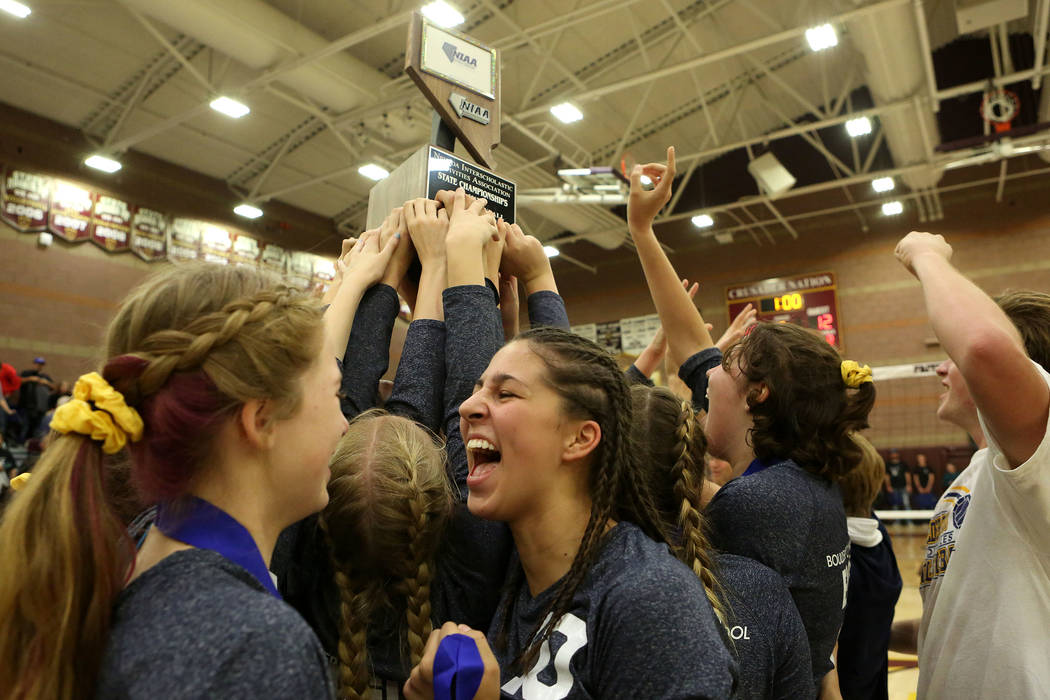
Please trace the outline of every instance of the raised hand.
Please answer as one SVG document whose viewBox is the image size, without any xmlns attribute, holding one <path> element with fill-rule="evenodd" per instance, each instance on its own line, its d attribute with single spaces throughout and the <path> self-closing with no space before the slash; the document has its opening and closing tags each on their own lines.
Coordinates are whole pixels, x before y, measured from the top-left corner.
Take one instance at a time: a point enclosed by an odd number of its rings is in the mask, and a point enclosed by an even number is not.
<svg viewBox="0 0 1050 700">
<path fill-rule="evenodd" d="M 500 309 L 505 339 L 507 343 L 519 333 L 519 322 L 520 306 L 518 290 L 518 281 L 517 277 L 499 272 Z"/>
<path fill-rule="evenodd" d="M 543 244 L 533 236 L 525 234 L 517 224 L 506 225 L 506 241 L 501 268 L 503 274 L 517 276 L 526 287 L 526 293 L 530 294 L 543 288 L 549 288 L 553 291 L 557 292 L 549 259 L 543 249 Z M 540 286 L 543 283 L 550 286 Z"/>
<path fill-rule="evenodd" d="M 381 226 L 379 243 L 381 248 L 385 247 L 395 234 L 399 235 L 400 241 L 390 260 L 381 282 L 396 289 L 400 286 L 403 279 L 414 258 L 415 252 L 412 240 L 408 236 L 407 221 L 402 207 L 396 207 L 386 218 Z"/>
<path fill-rule="evenodd" d="M 367 231 L 361 235 L 350 251 L 338 262 L 344 266 L 343 273 L 343 287 L 351 281 L 359 285 L 361 289 L 366 289 L 380 280 L 383 276 L 401 238 L 401 234 L 395 231 L 389 238 L 386 245 L 380 245 L 380 231 Z"/>
<path fill-rule="evenodd" d="M 741 340 L 746 333 L 748 328 L 756 323 L 757 311 L 751 303 L 748 303 L 733 320 L 725 332 L 715 344 L 723 354 L 732 346 Z"/>
<path fill-rule="evenodd" d="M 449 237 L 466 238 L 472 239 L 482 245 L 491 239 L 499 238 L 495 216 L 491 213 L 485 210 L 486 199 L 475 199 L 468 204 L 463 188 L 458 188 L 454 194 L 451 209 L 449 209 Z"/>
<path fill-rule="evenodd" d="M 675 151 L 673 146 L 667 149 L 667 164 L 651 163 L 644 165 L 635 165 L 630 176 L 631 181 L 628 208 L 628 222 L 631 233 L 650 229 L 653 221 L 658 213 L 671 198 L 671 190 L 675 174 Z M 648 176 L 654 184 L 653 190 L 645 190 L 640 182 L 643 175 Z"/>
<path fill-rule="evenodd" d="M 916 272 L 914 265 L 917 259 L 926 255 L 936 255 L 947 261 L 951 259 L 953 251 L 942 235 L 912 231 L 897 244 L 895 251 L 896 258 L 915 276 Z"/>
<path fill-rule="evenodd" d="M 419 198 L 405 203 L 404 210 L 407 228 L 422 265 L 435 264 L 445 264 L 446 237 L 449 226 L 448 212 L 444 209 L 440 209 L 434 200 Z"/>
<path fill-rule="evenodd" d="M 485 274 L 487 279 L 491 281 L 494 285 L 499 283 L 499 272 L 502 258 L 505 248 L 505 241 L 510 226 L 502 219 L 496 219 L 496 236 L 489 239 L 484 246 Z"/>
</svg>

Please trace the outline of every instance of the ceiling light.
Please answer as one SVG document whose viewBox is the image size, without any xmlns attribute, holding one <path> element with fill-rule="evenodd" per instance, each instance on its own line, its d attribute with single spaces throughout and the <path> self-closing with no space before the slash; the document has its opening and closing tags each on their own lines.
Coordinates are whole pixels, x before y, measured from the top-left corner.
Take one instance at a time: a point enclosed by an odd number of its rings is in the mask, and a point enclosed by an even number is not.
<svg viewBox="0 0 1050 700">
<path fill-rule="evenodd" d="M 358 172 L 365 177 L 375 181 L 379 181 L 384 179 L 389 176 L 389 171 L 382 167 L 374 163 L 368 163 L 358 168 Z"/>
<path fill-rule="evenodd" d="M 846 121 L 846 129 L 849 136 L 854 138 L 865 135 L 870 134 L 872 130 L 872 125 L 870 119 L 865 117 L 853 119 Z"/>
<path fill-rule="evenodd" d="M 20 19 L 28 16 L 31 12 L 31 8 L 14 0 L 0 0 L 0 10 L 8 13 Z"/>
<path fill-rule="evenodd" d="M 838 42 L 837 34 L 833 26 L 829 24 L 824 24 L 806 30 L 805 35 L 811 49 L 815 52 L 827 49 L 836 46 Z"/>
<path fill-rule="evenodd" d="M 449 28 L 457 26 L 461 24 L 465 21 L 465 17 L 457 10 L 452 6 L 442 0 L 435 0 L 423 6 L 421 10 L 422 14 L 434 23 L 440 27 Z"/>
<path fill-rule="evenodd" d="M 557 256 L 561 253 L 556 247 L 550 246 L 544 246 L 543 248 L 544 252 L 548 258 L 552 258 Z"/>
<path fill-rule="evenodd" d="M 250 112 L 250 108 L 246 105 L 236 100 L 223 96 L 215 99 L 209 104 L 212 109 L 232 118 L 238 119 L 246 115 Z"/>
<path fill-rule="evenodd" d="M 903 204 L 899 201 L 893 201 L 882 204 L 882 214 L 885 216 L 893 216 L 901 214 L 903 211 Z"/>
<path fill-rule="evenodd" d="M 577 107 L 567 102 L 551 107 L 550 113 L 562 122 L 567 124 L 581 120 L 583 118 L 583 114 Z"/>
<path fill-rule="evenodd" d="M 895 180 L 891 177 L 882 177 L 884 178 L 879 178 L 872 181 L 872 186 L 875 192 L 881 193 L 883 192 L 892 191 L 895 187 Z"/>
<path fill-rule="evenodd" d="M 246 203 L 242 203 L 234 208 L 233 212 L 241 216 L 250 219 L 255 219 L 260 217 L 263 215 L 263 211 L 256 206 Z"/>
<path fill-rule="evenodd" d="M 122 168 L 122 164 L 115 160 L 101 155 L 95 154 L 87 158 L 84 162 L 87 166 L 104 172 L 111 173 L 118 171 Z"/>
<path fill-rule="evenodd" d="M 640 175 L 640 183 L 644 186 L 648 187 L 653 185 L 652 179 L 647 175 Z"/>
<path fill-rule="evenodd" d="M 694 226 L 698 228 L 705 228 L 713 226 L 714 222 L 713 218 L 709 215 L 705 214 L 700 214 L 702 215 L 693 216 L 691 220 Z"/>
</svg>

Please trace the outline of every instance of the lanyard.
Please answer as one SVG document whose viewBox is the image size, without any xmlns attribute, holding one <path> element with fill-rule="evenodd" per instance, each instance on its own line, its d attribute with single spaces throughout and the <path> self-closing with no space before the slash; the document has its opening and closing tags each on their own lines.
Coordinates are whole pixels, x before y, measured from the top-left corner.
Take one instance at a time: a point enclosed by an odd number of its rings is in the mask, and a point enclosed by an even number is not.
<svg viewBox="0 0 1050 700">
<path fill-rule="evenodd" d="M 166 536 L 192 546 L 213 551 L 245 569 L 270 593 L 277 598 L 281 599 L 257 545 L 248 530 L 223 510 L 200 498 L 191 496 L 180 502 L 178 509 L 168 502 L 159 505 L 155 524 Z"/>
</svg>

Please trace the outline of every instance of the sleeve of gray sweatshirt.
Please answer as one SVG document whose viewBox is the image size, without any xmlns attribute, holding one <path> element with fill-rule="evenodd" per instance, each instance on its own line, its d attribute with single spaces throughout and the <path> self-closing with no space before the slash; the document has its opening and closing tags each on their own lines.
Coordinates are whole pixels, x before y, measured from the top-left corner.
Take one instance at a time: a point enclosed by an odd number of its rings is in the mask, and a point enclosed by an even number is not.
<svg viewBox="0 0 1050 700">
<path fill-rule="evenodd" d="M 653 387 L 654 383 L 650 378 L 646 376 L 632 363 L 624 373 L 626 379 L 629 385 L 641 384 L 646 386 Z"/>
<path fill-rule="evenodd" d="M 341 407 L 348 420 L 376 406 L 378 402 L 378 381 L 388 369 L 390 340 L 400 304 L 396 291 L 388 285 L 377 284 L 366 291 L 357 308 L 342 363 Z"/>
<path fill-rule="evenodd" d="M 436 434 L 440 432 L 443 413 L 443 399 L 446 332 L 444 322 L 432 319 L 420 319 L 412 322 L 407 332 L 391 395 L 384 407 L 391 413 L 410 418 Z"/>
<path fill-rule="evenodd" d="M 531 327 L 544 326 L 556 327 L 569 330 L 570 326 L 566 308 L 563 298 L 558 293 L 548 290 L 542 290 L 529 295 L 527 301 L 529 318 Z"/>
<path fill-rule="evenodd" d="M 692 391 L 692 401 L 694 406 L 705 411 L 708 411 L 707 387 L 708 383 L 707 372 L 722 363 L 722 353 L 717 347 L 713 346 L 696 353 L 686 360 L 680 367 L 678 372 L 679 376 Z"/>
</svg>

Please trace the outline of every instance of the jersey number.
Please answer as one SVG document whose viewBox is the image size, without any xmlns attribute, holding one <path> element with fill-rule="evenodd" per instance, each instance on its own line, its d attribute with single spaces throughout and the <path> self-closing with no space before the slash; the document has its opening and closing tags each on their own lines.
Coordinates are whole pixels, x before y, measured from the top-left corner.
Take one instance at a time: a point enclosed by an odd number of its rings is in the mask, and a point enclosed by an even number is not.
<svg viewBox="0 0 1050 700">
<path fill-rule="evenodd" d="M 573 679 L 570 669 L 570 661 L 575 654 L 587 644 L 586 622 L 571 614 L 566 614 L 553 630 L 564 635 L 565 640 L 554 656 L 555 685 L 549 686 L 540 681 L 538 675 L 549 665 L 551 658 L 551 639 L 546 640 L 541 647 L 538 659 L 530 671 L 523 677 L 516 677 L 507 682 L 501 689 L 512 696 L 520 691 L 521 700 L 561 700 L 567 697 L 573 686 Z"/>
</svg>

